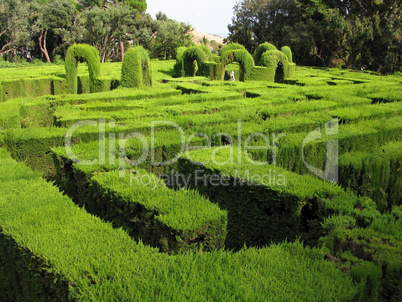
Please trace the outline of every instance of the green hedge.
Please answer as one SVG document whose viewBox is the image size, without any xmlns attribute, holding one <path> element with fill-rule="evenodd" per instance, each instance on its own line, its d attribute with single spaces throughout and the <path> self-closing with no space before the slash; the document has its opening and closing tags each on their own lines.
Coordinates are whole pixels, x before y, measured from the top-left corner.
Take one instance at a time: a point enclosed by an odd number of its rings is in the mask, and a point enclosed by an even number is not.
<svg viewBox="0 0 402 302">
<path fill-rule="evenodd" d="M 246 51 L 246 49 L 243 45 L 236 43 L 231 43 L 222 47 L 222 48 L 219 54 L 221 57 L 228 51 L 238 50 L 242 50 Z"/>
<path fill-rule="evenodd" d="M 182 57 L 183 62 L 184 74 L 185 76 L 189 76 L 192 77 L 198 75 L 202 75 L 209 76 L 209 74 L 206 75 L 202 73 L 203 71 L 202 66 L 204 63 L 209 61 L 208 55 L 205 53 L 203 48 L 199 46 L 194 46 L 187 48 Z M 194 64 L 196 61 L 196 65 Z M 201 66 L 201 70 L 199 70 L 200 68 Z M 198 69 L 198 74 L 197 72 Z"/>
<path fill-rule="evenodd" d="M 289 46 L 285 46 L 281 47 L 280 51 L 286 55 L 288 59 L 289 63 L 293 63 L 293 59 L 292 52 Z"/>
<path fill-rule="evenodd" d="M 101 174 L 96 174 L 91 178 L 89 194 L 91 198 L 87 206 L 90 212 L 99 216 L 108 221 L 112 221 L 115 226 L 122 227 L 133 237 L 141 240 L 146 244 L 157 247 L 164 252 L 176 253 L 188 250 L 196 250 L 212 251 L 224 247 L 226 233 L 227 213 L 208 201 L 195 192 L 185 190 L 173 191 L 167 188 L 163 180 L 140 169 L 136 169 L 126 173 L 126 177 L 120 179 L 118 171 Z"/>
<path fill-rule="evenodd" d="M 274 70 L 275 76 L 273 80 L 271 77 L 270 81 L 275 80 L 273 81 L 281 83 L 285 81 L 284 80 L 289 78 L 289 63 L 288 59 L 286 55 L 280 51 L 276 50 L 270 50 L 263 53 L 259 62 L 260 65 L 268 68 L 273 72 Z"/>
<path fill-rule="evenodd" d="M 224 52 L 221 56 L 221 59 L 222 69 L 225 70 L 226 66 L 234 62 L 238 62 L 240 66 L 240 73 L 239 80 L 242 81 L 248 80 L 251 78 L 253 70 L 254 64 L 254 62 L 252 56 L 245 50 L 235 49 L 237 50 L 228 50 Z M 222 81 L 224 78 L 224 74 L 223 72 L 220 78 Z"/>
<path fill-rule="evenodd" d="M 176 256 L 161 254 L 156 250 L 133 241 L 122 229 L 117 229 L 77 207 L 50 184 L 34 175 L 30 176 L 24 171 L 10 177 L 8 171 L 18 164 L 12 161 L 3 166 L 4 159 L 0 159 L 0 175 L 1 179 L 0 212 L 0 301 L 122 301 L 127 300 L 148 301 L 154 300 L 167 301 L 206 301 L 273 300 L 278 298 L 304 301 L 312 299 L 319 301 L 353 301 L 361 286 L 357 286 L 350 277 L 336 269 L 334 265 L 323 259 L 323 254 L 317 249 L 303 248 L 301 243 L 286 243 L 263 249 L 246 249 L 236 253 L 217 251 L 210 253 L 186 253 Z M 0 158 L 4 154 L 0 149 Z"/>
<path fill-rule="evenodd" d="M 402 240 L 401 208 L 395 207 L 390 214 L 384 214 L 380 217 L 374 218 L 369 228 L 357 228 L 343 227 L 336 225 L 331 231 L 329 235 L 321 239 L 323 246 L 329 249 L 331 258 L 338 262 L 341 269 L 345 271 L 350 271 L 350 274 L 358 284 L 366 285 L 358 293 L 357 298 L 363 301 L 369 297 L 369 301 L 400 301 L 402 298 L 402 264 L 400 260 L 402 257 Z"/>
<path fill-rule="evenodd" d="M 391 141 L 397 141 L 401 134 L 401 118 L 397 116 L 388 119 L 384 118 L 364 121 L 349 125 L 343 125 L 339 127 L 339 134 L 328 136 L 322 139 L 313 141 L 305 145 L 304 152 L 305 160 L 314 167 L 324 171 L 326 161 L 327 147 L 327 141 L 339 140 L 339 155 L 341 156 L 347 152 L 375 150 Z M 303 163 L 302 158 L 302 148 L 304 139 L 307 137 L 308 133 L 298 133 L 296 134 L 290 134 L 280 139 L 279 146 L 276 151 L 277 157 L 277 164 L 285 168 L 300 174 L 311 173 Z M 268 160 L 272 159 L 272 150 L 268 150 Z"/>
<path fill-rule="evenodd" d="M 152 74 L 150 66 L 150 60 L 148 54 L 142 46 L 137 46 L 128 50 L 125 55 L 122 66 L 121 86 L 126 87 L 133 87 L 152 86 Z"/>
<path fill-rule="evenodd" d="M 261 66 L 260 61 L 262 56 L 266 51 L 273 50 L 277 50 L 276 46 L 273 45 L 269 43 L 262 43 L 264 44 L 260 44 L 255 50 L 253 56 L 255 63 L 256 66 Z"/>
<path fill-rule="evenodd" d="M 72 94 L 76 94 L 78 90 L 77 71 L 77 67 L 78 61 L 85 59 L 88 65 L 89 76 L 89 80 L 90 92 L 96 92 L 96 82 L 100 75 L 100 67 L 101 69 L 99 53 L 96 48 L 86 44 L 73 44 L 67 51 L 65 62 L 66 75 L 68 86 L 68 91 Z"/>
<path fill-rule="evenodd" d="M 260 166 L 251 164 L 243 153 L 240 157 L 236 148 L 233 153 L 233 163 L 223 165 L 218 163 L 227 161 L 230 157 L 230 147 L 220 147 L 216 149 L 208 149 L 192 151 L 186 156 L 180 159 L 178 169 L 186 179 L 190 178 L 189 184 L 191 188 L 195 188 L 215 202 L 223 209 L 228 210 L 228 234 L 226 246 L 230 248 L 240 249 L 244 244 L 248 246 L 262 246 L 287 239 L 294 240 L 300 236 L 310 244 L 316 244 L 319 237 L 324 234 L 320 222 L 324 220 L 325 206 L 324 199 L 341 195 L 345 202 L 352 204 L 356 201 L 356 197 L 344 194 L 341 188 L 317 179 L 307 176 L 300 176 L 277 167 L 268 165 Z"/>
<path fill-rule="evenodd" d="M 179 166 L 181 172 L 191 179 L 190 187 L 195 188 L 228 211 L 228 247 L 233 244 L 239 248 L 244 244 L 251 245 L 264 245 L 264 240 L 281 241 L 280 236 L 289 239 L 300 237 L 310 244 L 318 244 L 327 250 L 328 259 L 337 263 L 343 271 L 348 272 L 360 286 L 356 299 L 360 301 L 376 301 L 383 299 L 399 302 L 402 292 L 402 266 L 400 261 L 402 253 L 402 240 L 401 207 L 392 209 L 392 213 L 381 215 L 375 208 L 375 203 L 367 198 L 357 197 L 351 193 L 342 191 L 339 187 L 315 179 L 297 175 L 273 166 L 258 166 L 248 163 L 246 158 L 235 148 L 233 154 L 233 162 L 224 164 L 231 156 L 229 147 L 216 149 L 208 149 L 192 151 L 181 160 Z M 277 180 L 280 175 L 284 175 L 285 185 Z M 269 176 L 264 181 L 263 175 Z"/>
<path fill-rule="evenodd" d="M 339 168 L 340 173 L 339 180 L 342 187 L 347 188 L 360 195 L 369 197 L 377 203 L 377 207 L 381 212 L 390 211 L 393 206 L 398 206 L 402 205 L 402 189 L 401 170 L 402 146 L 402 142 L 392 142 L 370 152 L 352 152 L 344 154 L 340 159 Z"/>
</svg>

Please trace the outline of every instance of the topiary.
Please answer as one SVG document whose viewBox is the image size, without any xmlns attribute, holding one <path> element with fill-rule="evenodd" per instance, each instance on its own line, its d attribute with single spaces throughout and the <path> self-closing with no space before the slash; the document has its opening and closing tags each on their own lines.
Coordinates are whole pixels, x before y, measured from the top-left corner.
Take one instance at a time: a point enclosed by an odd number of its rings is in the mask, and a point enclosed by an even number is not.
<svg viewBox="0 0 402 302">
<path fill-rule="evenodd" d="M 254 61 L 252 57 L 247 50 L 236 49 L 234 50 L 229 50 L 224 53 L 221 58 L 221 64 L 220 62 L 221 67 L 220 72 L 222 81 L 224 78 L 224 74 L 226 66 L 234 62 L 238 62 L 240 66 L 240 73 L 239 80 L 242 81 L 249 79 L 252 73 L 254 65 Z"/>
<path fill-rule="evenodd" d="M 288 58 L 285 54 L 278 50 L 270 50 L 263 53 L 259 62 L 261 66 L 264 66 L 270 69 L 275 72 L 275 82 L 282 82 L 289 77 L 289 62 Z"/>
<path fill-rule="evenodd" d="M 178 47 L 176 50 L 176 62 L 174 66 L 175 74 L 175 76 L 179 77 L 183 77 L 185 76 L 184 72 L 184 68 L 183 57 L 184 53 L 187 49 L 187 47 Z"/>
<path fill-rule="evenodd" d="M 78 86 L 77 73 L 77 67 L 78 61 L 85 60 L 88 66 L 89 76 L 90 92 L 96 92 L 96 85 L 95 81 L 99 78 L 100 72 L 100 59 L 99 54 L 96 48 L 86 44 L 75 44 L 68 48 L 65 61 L 65 66 L 68 89 L 68 92 L 72 94 L 76 94 Z"/>
<path fill-rule="evenodd" d="M 289 63 L 293 63 L 292 58 L 292 52 L 289 46 L 285 46 L 281 47 L 281 52 L 282 52 L 288 57 Z"/>
<path fill-rule="evenodd" d="M 182 58 L 183 62 L 184 75 L 187 76 L 196 76 L 197 72 L 195 68 L 194 60 L 195 61 L 197 61 L 197 65 L 198 69 L 202 69 L 204 63 L 209 61 L 208 60 L 208 56 L 204 52 L 202 47 L 194 46 L 188 48 L 187 49 L 184 53 Z"/>
<path fill-rule="evenodd" d="M 152 86 L 152 75 L 150 65 L 150 60 L 148 54 L 142 46 L 137 46 L 130 49 L 126 53 L 122 65 L 121 86 L 126 87 L 133 87 Z"/>
<path fill-rule="evenodd" d="M 222 48 L 219 55 L 222 56 L 225 52 L 233 50 L 246 50 L 246 49 L 243 45 L 236 43 L 231 43 L 222 47 Z"/>
<path fill-rule="evenodd" d="M 214 62 L 214 56 L 210 49 L 207 45 L 203 44 L 198 45 L 196 46 L 203 50 L 203 52 L 207 55 L 208 59 L 209 60 L 207 61 Z"/>
<path fill-rule="evenodd" d="M 273 45 L 269 43 L 263 43 L 258 46 L 254 52 L 253 58 L 256 66 L 261 66 L 260 64 L 260 60 L 263 53 L 270 50 L 277 50 L 277 48 Z"/>
</svg>

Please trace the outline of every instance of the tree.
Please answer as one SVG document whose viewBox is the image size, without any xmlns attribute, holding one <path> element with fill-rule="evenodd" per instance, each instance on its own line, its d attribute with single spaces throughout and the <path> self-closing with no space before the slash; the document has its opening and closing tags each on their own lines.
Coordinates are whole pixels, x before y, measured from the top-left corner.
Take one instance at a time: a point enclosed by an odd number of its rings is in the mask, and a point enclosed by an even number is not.
<svg viewBox="0 0 402 302">
<path fill-rule="evenodd" d="M 123 4 L 130 7 L 131 8 L 136 10 L 141 13 L 145 12 L 147 8 L 147 5 L 146 0 L 77 0 L 77 1 L 81 7 L 86 8 L 90 8 L 95 6 L 100 7 L 106 8 L 112 6 L 120 4 Z"/>
<path fill-rule="evenodd" d="M 261 43 L 269 42 L 280 47 L 286 45 L 290 46 L 294 52 L 295 61 L 299 64 L 325 66 L 333 66 L 342 61 L 345 66 L 352 68 L 360 68 L 366 66 L 371 69 L 386 72 L 397 69 L 401 63 L 401 56 L 400 5 L 392 4 L 392 0 L 283 0 L 244 0 L 234 6 L 234 16 L 231 23 L 228 27 L 230 32 L 229 41 L 241 43 L 251 52 Z"/>
<path fill-rule="evenodd" d="M 66 47 L 82 39 L 82 35 L 76 27 L 79 22 L 79 17 L 71 2 L 66 0 L 55 0 L 42 5 L 38 3 L 32 5 L 33 15 L 34 21 L 32 29 L 38 36 L 38 43 L 40 51 L 45 58 L 47 62 L 50 62 L 50 56 L 48 51 L 47 42 L 50 42 L 52 47 L 52 57 L 54 57 L 58 48 L 62 47 Z M 71 37 L 73 32 L 75 37 L 72 42 Z"/>
<path fill-rule="evenodd" d="M 183 46 L 189 46 L 191 43 L 191 35 L 188 33 L 192 30 L 192 26 L 181 23 L 167 18 L 166 14 L 159 12 L 156 17 L 157 23 L 157 30 L 151 43 L 150 48 L 151 56 L 155 58 L 157 57 L 161 59 L 168 59 L 175 58 L 176 54 L 176 48 Z"/>
<path fill-rule="evenodd" d="M 122 60 L 124 55 L 124 42 L 133 39 L 134 35 L 135 23 L 137 16 L 137 12 L 126 5 L 122 4 L 118 4 L 107 8 L 93 7 L 92 9 L 84 11 L 84 16 L 86 20 L 85 26 L 86 32 L 86 41 L 97 48 L 100 54 L 102 63 L 116 53 L 116 49 L 119 49 L 120 53 L 120 60 Z"/>
<path fill-rule="evenodd" d="M 3 56 L 12 53 L 14 57 L 16 56 L 18 51 L 22 53 L 28 53 L 31 46 L 33 45 L 29 28 L 30 20 L 30 6 L 28 2 L 17 0 L 0 0 L 0 55 Z"/>
</svg>

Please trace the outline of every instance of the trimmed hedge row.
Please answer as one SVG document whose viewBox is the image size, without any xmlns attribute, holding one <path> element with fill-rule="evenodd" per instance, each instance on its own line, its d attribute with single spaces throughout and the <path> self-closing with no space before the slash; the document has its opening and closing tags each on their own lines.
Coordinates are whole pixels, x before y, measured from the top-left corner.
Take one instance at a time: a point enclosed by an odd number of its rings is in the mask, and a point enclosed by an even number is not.
<svg viewBox="0 0 402 302">
<path fill-rule="evenodd" d="M 4 102 L 12 99 L 26 97 L 37 97 L 47 95 L 57 95 L 70 93 L 69 92 L 66 79 L 43 78 L 41 79 L 27 79 L 4 81 L 0 82 L 0 102 Z M 118 80 L 112 79 L 98 79 L 95 84 L 95 91 L 99 92 L 113 90 L 119 85 Z M 89 76 L 77 76 L 77 94 L 90 93 L 90 85 Z"/>
<path fill-rule="evenodd" d="M 374 202 L 368 198 L 358 197 L 349 192 L 345 192 L 338 187 L 310 177 L 297 175 L 274 166 L 256 166 L 249 163 L 242 153 L 235 149 L 232 155 L 229 148 L 194 150 L 179 161 L 179 171 L 192 180 L 185 184 L 200 191 L 228 212 L 228 234 L 227 245 L 239 248 L 244 244 L 261 246 L 273 242 L 300 237 L 310 244 L 318 244 L 326 250 L 328 259 L 338 264 L 342 270 L 348 272 L 361 287 L 355 300 L 364 301 L 378 301 L 379 297 L 398 302 L 402 294 L 402 265 L 400 261 L 402 254 L 402 239 L 401 208 L 394 208 L 391 214 L 381 215 L 375 208 Z M 234 162 L 227 162 L 231 157 Z"/>
<path fill-rule="evenodd" d="M 321 170 L 325 170 L 327 150 L 327 142 L 332 141 L 339 141 L 339 156 L 348 152 L 355 151 L 360 151 L 375 150 L 385 144 L 392 141 L 397 141 L 401 136 L 401 122 L 402 120 L 400 116 L 397 116 L 386 119 L 382 118 L 378 119 L 363 121 L 354 124 L 339 126 L 339 133 L 335 135 L 331 135 L 303 144 L 309 133 L 299 133 L 287 135 L 280 140 L 279 147 L 275 150 L 278 165 L 299 174 L 310 173 L 302 160 L 302 146 L 304 146 L 304 159 L 311 165 Z M 272 150 L 268 150 L 268 160 L 272 159 Z"/>
<path fill-rule="evenodd" d="M 222 208 L 228 211 L 228 234 L 226 246 L 230 248 L 240 249 L 244 244 L 248 246 L 262 246 L 287 239 L 294 240 L 300 236 L 305 242 L 315 245 L 324 232 L 320 224 L 326 216 L 326 208 L 325 199 L 334 199 L 337 195 L 344 202 L 338 205 L 340 212 L 345 204 L 356 204 L 361 201 L 355 196 L 346 193 L 339 187 L 311 177 L 298 175 L 275 166 L 252 164 L 247 156 L 233 147 L 219 147 L 215 148 L 192 151 L 180 159 L 178 168 L 184 179 L 191 179 L 185 183 L 188 187 L 197 189 Z M 370 200 L 365 201 L 367 211 L 376 213 L 374 203 Z M 356 219 L 360 219 L 361 213 L 358 211 L 354 213 Z M 365 219 L 361 218 L 358 224 L 364 227 Z"/>
<path fill-rule="evenodd" d="M 11 176 L 6 172 L 22 165 L 11 160 L 4 150 L 0 149 L 0 210 L 0 299 L 6 301 L 39 301 L 43 300 L 60 301 L 119 301 L 135 299 L 139 301 L 150 301 L 156 299 L 164 301 L 204 301 L 273 300 L 279 296 L 284 299 L 332 301 L 336 299 L 344 301 L 353 301 L 362 288 L 354 283 L 350 277 L 336 269 L 334 265 L 323 259 L 323 254 L 317 249 L 304 248 L 300 243 L 285 243 L 262 249 L 246 249 L 236 253 L 217 251 L 210 253 L 186 253 L 176 256 L 157 253 L 157 250 L 135 242 L 121 229 L 113 229 L 110 224 L 104 223 L 73 204 L 70 199 L 60 193 L 57 188 L 33 174 L 29 175 L 27 169 Z"/>
<path fill-rule="evenodd" d="M 377 205 L 377 209 L 382 212 L 391 211 L 393 206 L 402 206 L 402 183 L 401 174 L 402 142 L 393 142 L 370 152 L 350 152 L 345 154 L 340 158 L 339 169 L 340 173 L 339 180 L 342 187 L 347 188 L 360 195 L 369 197 L 375 201 Z"/>
<path fill-rule="evenodd" d="M 96 174 L 91 178 L 89 193 L 91 197 L 86 205 L 90 213 L 96 214 L 106 220 L 112 221 L 115 226 L 124 228 L 131 236 L 142 240 L 145 244 L 160 248 L 163 252 L 178 253 L 188 250 L 198 250 L 211 251 L 223 248 L 226 236 L 227 213 L 200 196 L 197 192 L 184 190 L 174 191 L 167 188 L 163 180 L 140 169 L 136 169 L 126 173 L 125 178 L 120 178 L 118 171 L 101 174 Z"/>
</svg>

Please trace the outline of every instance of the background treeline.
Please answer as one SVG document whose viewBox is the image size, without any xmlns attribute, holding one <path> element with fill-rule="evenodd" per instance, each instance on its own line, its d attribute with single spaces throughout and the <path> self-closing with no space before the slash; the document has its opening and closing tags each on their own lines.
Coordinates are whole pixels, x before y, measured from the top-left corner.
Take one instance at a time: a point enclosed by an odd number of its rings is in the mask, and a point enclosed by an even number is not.
<svg viewBox="0 0 402 302">
<path fill-rule="evenodd" d="M 280 46 L 286 45 L 290 46 L 294 54 L 293 58 L 297 64 L 304 65 L 371 69 L 385 73 L 400 71 L 402 60 L 402 49 L 401 16 L 402 2 L 394 0 L 243 0 L 235 5 L 232 23 L 229 27 L 229 41 L 241 43 L 251 52 L 261 43 L 268 42 Z"/>
<path fill-rule="evenodd" d="M 156 19 L 145 13 L 147 5 L 145 0 L 30 0 L 0 0 L 0 57 L 8 61 L 18 60 L 24 58 L 29 60 L 40 59 L 49 62 L 56 62 L 65 57 L 68 47 L 75 43 L 87 43 L 96 47 L 100 54 L 102 62 L 109 60 L 123 60 L 124 50 L 130 45 L 141 45 L 148 50 L 152 58 L 168 59 L 174 57 L 176 47 L 187 46 L 191 43 L 191 26 L 168 19 L 166 15 L 161 13 L 157 14 Z"/>
</svg>

